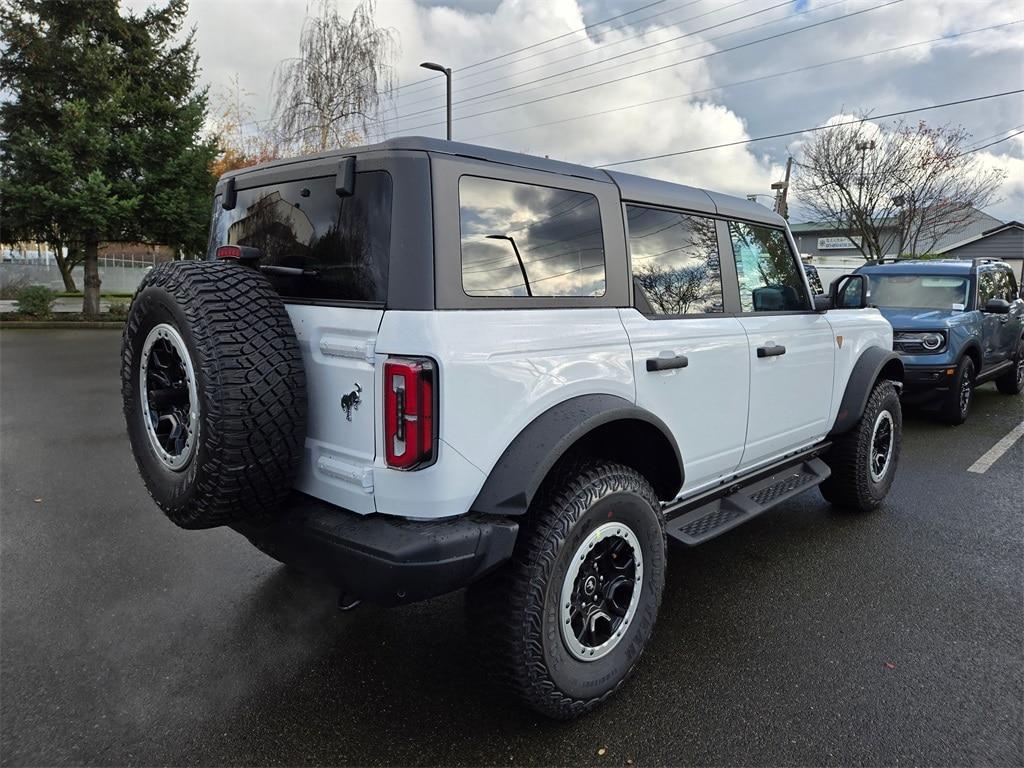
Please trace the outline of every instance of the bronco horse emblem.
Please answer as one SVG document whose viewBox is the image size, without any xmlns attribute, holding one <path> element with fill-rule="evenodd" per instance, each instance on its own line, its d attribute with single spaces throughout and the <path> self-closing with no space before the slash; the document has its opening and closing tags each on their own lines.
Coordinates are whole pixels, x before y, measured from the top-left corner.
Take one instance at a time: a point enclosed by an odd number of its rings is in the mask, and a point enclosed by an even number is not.
<svg viewBox="0 0 1024 768">
<path fill-rule="evenodd" d="M 362 388 L 358 383 L 355 383 L 355 389 L 341 398 L 341 408 L 345 411 L 347 421 L 352 421 L 352 411 L 358 409 L 361 402 L 360 395 Z"/>
</svg>

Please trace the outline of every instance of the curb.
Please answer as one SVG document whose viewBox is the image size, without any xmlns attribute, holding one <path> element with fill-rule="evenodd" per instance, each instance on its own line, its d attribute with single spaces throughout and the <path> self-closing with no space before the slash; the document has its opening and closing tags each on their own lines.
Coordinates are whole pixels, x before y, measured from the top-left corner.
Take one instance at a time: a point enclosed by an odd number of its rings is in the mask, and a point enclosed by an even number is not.
<svg viewBox="0 0 1024 768">
<path fill-rule="evenodd" d="M 0 321 L 0 328 L 5 330 L 16 329 L 36 329 L 40 330 L 49 329 L 103 329 L 120 330 L 124 328 L 124 323 L 119 321 L 18 321 L 8 322 Z"/>
</svg>

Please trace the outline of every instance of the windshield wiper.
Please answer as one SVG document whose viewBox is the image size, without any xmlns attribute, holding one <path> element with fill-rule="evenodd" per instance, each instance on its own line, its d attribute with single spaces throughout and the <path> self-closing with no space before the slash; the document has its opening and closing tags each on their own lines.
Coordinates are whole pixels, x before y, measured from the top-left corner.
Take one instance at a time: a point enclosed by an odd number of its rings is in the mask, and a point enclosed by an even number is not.
<svg viewBox="0 0 1024 768">
<path fill-rule="evenodd" d="M 319 277 L 319 270 L 272 265 L 260 265 L 259 270 L 264 273 L 278 275 L 309 277 Z"/>
</svg>

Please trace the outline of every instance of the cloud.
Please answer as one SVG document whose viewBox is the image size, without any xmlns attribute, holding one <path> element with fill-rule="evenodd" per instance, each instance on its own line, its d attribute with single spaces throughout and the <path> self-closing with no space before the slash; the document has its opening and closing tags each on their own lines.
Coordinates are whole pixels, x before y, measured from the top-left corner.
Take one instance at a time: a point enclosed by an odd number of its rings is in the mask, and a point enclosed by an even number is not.
<svg viewBox="0 0 1024 768">
<path fill-rule="evenodd" d="M 778 0 L 749 0 L 731 5 L 721 0 L 655 6 L 591 30 L 589 35 L 570 32 L 644 3 L 613 0 L 439 0 L 377 0 L 378 23 L 396 30 L 401 45 L 396 75 L 404 86 L 391 108 L 385 128 L 397 132 L 443 120 L 443 79 L 418 68 L 420 61 L 436 60 L 455 68 L 455 102 L 506 87 L 514 90 L 455 105 L 456 118 L 488 110 L 496 112 L 455 122 L 455 138 L 480 136 L 479 143 L 590 164 L 665 153 L 809 127 L 839 115 L 868 110 L 877 114 L 1020 87 L 1024 24 L 963 36 L 938 45 L 923 46 L 742 85 L 731 84 L 810 65 L 1018 20 L 1019 10 L 1012 3 L 951 0 L 907 0 L 879 9 L 884 0 L 808 0 L 772 9 Z M 269 114 L 269 81 L 278 61 L 295 53 L 306 5 L 297 0 L 192 0 L 188 19 L 196 25 L 203 79 L 216 90 L 238 72 L 242 86 L 257 95 L 252 102 L 258 118 Z M 627 166 L 626 170 L 739 194 L 768 192 L 797 140 L 796 136 Z M 920 115 L 931 122 L 961 122 L 980 139 L 1024 123 L 1023 98 L 1016 96 Z M 1001 203 L 990 211 L 1001 218 L 1024 219 L 1024 142 L 1015 140 L 992 147 L 983 158 L 1009 172 Z M 662 66 L 666 68 L 617 83 L 520 106 L 524 102 Z M 861 14 L 722 53 L 726 48 L 862 10 Z M 563 38 L 475 68 L 466 66 L 559 35 Z M 526 86 L 519 84 L 588 64 L 595 66 Z M 550 125 L 531 126 L 609 110 L 607 114 Z M 430 125 L 415 132 L 443 136 L 443 125 Z M 395 117 L 430 108 L 436 110 L 399 121 Z M 690 36 L 643 51 L 637 50 L 682 35 Z M 628 109 L 616 108 L 658 99 L 659 103 Z M 709 54 L 707 58 L 673 66 L 668 64 Z M 347 13 L 355 3 L 349 0 L 338 4 Z"/>
</svg>

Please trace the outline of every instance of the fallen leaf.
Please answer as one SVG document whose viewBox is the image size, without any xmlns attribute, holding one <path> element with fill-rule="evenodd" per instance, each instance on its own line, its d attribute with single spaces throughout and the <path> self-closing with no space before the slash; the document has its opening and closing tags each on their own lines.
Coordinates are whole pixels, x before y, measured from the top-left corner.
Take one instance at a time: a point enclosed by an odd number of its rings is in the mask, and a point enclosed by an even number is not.
<svg viewBox="0 0 1024 768">
<path fill-rule="evenodd" d="M 607 750 L 606 747 L 602 746 L 597 749 L 597 756 L 602 757 L 606 754 Z"/>
<path fill-rule="evenodd" d="M 36 503 L 42 503 L 43 499 L 41 497 L 37 497 L 32 500 Z"/>
<path fill-rule="evenodd" d="M 626 759 L 626 763 L 629 767 L 630 766 L 634 765 L 634 762 L 632 758 L 628 758 Z"/>
<path fill-rule="evenodd" d="M 896 668 L 895 664 L 891 662 L 885 662 L 884 667 L 891 670 Z"/>
</svg>

